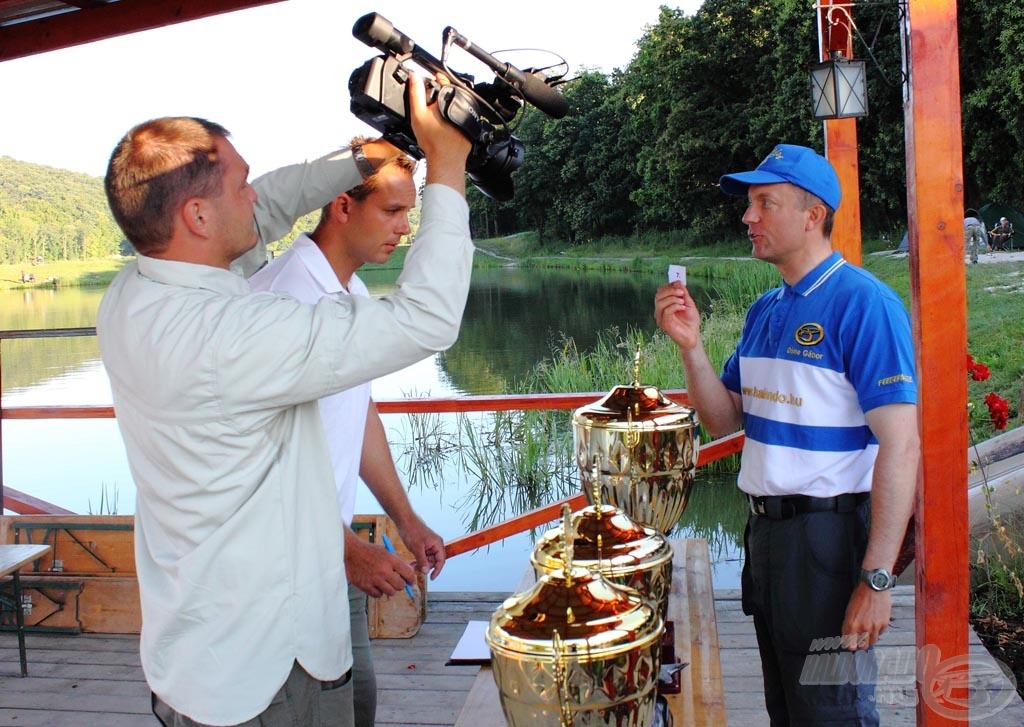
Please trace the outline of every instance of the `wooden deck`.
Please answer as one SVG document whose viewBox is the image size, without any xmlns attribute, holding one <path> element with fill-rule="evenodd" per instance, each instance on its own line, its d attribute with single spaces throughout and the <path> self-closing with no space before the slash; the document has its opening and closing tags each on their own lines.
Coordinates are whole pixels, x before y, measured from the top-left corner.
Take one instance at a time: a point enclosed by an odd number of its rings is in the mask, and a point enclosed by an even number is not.
<svg viewBox="0 0 1024 727">
<path fill-rule="evenodd" d="M 149 695 L 139 663 L 137 636 L 27 634 L 29 678 L 20 678 L 16 634 L 0 632 L 0 727 L 154 727 L 158 724 L 149 712 Z M 468 619 L 488 619 L 505 594 L 431 592 L 427 619 L 415 638 L 374 641 L 379 690 L 378 724 L 420 727 L 427 725 L 454 725 L 479 668 L 474 666 L 444 666 Z M 753 727 L 767 724 L 761 689 L 760 667 L 751 621 L 741 613 L 738 591 L 717 591 L 715 601 L 728 724 L 737 727 Z M 900 705 L 881 704 L 882 723 L 887 726 L 915 725 L 914 692 L 910 654 L 914 643 L 913 589 L 909 586 L 897 587 L 895 622 L 884 638 L 879 659 L 886 683 L 895 687 L 884 692 L 904 703 Z M 970 723 L 987 727 L 1018 727 L 1024 723 L 1024 704 L 1015 693 L 1010 703 L 991 716 L 982 716 L 1002 701 L 998 691 L 976 709 Z M 987 660 L 987 653 L 972 633 L 972 655 Z"/>
</svg>

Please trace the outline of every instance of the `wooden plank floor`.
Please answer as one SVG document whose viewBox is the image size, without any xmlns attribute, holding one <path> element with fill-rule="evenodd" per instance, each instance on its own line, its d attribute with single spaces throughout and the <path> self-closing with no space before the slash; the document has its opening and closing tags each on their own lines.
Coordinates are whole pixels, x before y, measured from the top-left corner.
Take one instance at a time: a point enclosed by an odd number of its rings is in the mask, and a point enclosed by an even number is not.
<svg viewBox="0 0 1024 727">
<path fill-rule="evenodd" d="M 728 724 L 743 727 L 767 724 L 760 661 L 751 619 L 742 613 L 739 590 L 717 590 L 716 595 L 716 611 Z M 912 584 L 895 588 L 893 622 L 876 647 L 879 677 L 876 695 L 882 725 L 886 727 L 904 727 L 916 724 L 915 655 L 914 591 Z M 989 727 L 1019 727 L 1024 724 L 1024 703 L 1004 677 L 987 686 L 987 696 L 981 694 L 972 701 L 971 724 Z M 969 636 L 972 670 L 977 668 L 979 679 L 992 674 L 992 659 L 971 629 Z"/>
<path fill-rule="evenodd" d="M 27 634 L 29 677 L 20 679 L 16 635 L 5 631 L 0 634 L 0 727 L 155 727 L 159 725 L 149 712 L 149 695 L 139 663 L 137 636 Z M 430 725 L 454 725 L 478 669 L 473 666 L 444 666 L 468 619 L 487 619 L 505 594 L 487 593 L 466 594 L 431 592 L 428 618 L 415 638 L 406 640 L 376 640 L 374 646 L 379 688 L 378 724 L 423 727 Z M 715 603 L 729 726 L 754 727 L 767 724 L 763 701 L 759 659 L 750 619 L 741 613 L 738 591 L 717 591 Z M 913 589 L 909 586 L 897 587 L 895 621 L 879 648 L 881 671 L 891 688 L 880 698 L 881 722 L 888 727 L 916 724 L 911 658 L 914 642 Z M 1008 705 L 988 717 L 994 704 L 1003 704 L 998 692 L 976 710 L 970 723 L 987 727 L 1018 727 L 1024 723 L 1024 703 L 1014 693 Z M 971 633 L 972 654 L 983 660 L 988 654 Z"/>
</svg>

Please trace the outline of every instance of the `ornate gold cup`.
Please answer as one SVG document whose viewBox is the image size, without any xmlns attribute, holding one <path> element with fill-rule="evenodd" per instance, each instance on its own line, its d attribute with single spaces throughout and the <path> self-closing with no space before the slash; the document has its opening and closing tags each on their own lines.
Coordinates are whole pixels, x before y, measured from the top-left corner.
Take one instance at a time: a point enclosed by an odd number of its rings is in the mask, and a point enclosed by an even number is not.
<svg viewBox="0 0 1024 727">
<path fill-rule="evenodd" d="M 573 565 L 598 572 L 613 583 L 635 589 L 655 603 L 662 619 L 666 619 L 668 599 L 671 585 L 673 551 L 666 538 L 654 529 L 635 522 L 621 510 L 609 505 L 594 504 L 572 515 L 572 529 L 575 534 L 573 546 Z M 563 528 L 551 528 L 539 539 L 530 556 L 531 563 L 538 577 L 551 573 L 563 567 L 565 560 L 565 543 Z"/>
<path fill-rule="evenodd" d="M 583 567 L 566 567 L 542 576 L 533 587 L 506 600 L 492 617 L 485 637 L 492 653 L 492 670 L 509 727 L 649 727 L 653 724 L 663 622 L 653 604 L 638 591 L 618 585 Z"/>
<path fill-rule="evenodd" d="M 635 379 L 631 386 L 618 386 L 597 402 L 577 409 L 573 416 L 575 453 L 584 491 L 592 505 L 595 485 L 599 486 L 601 500 L 622 509 L 634 521 L 663 533 L 671 531 L 685 510 L 693 483 L 699 444 L 695 409 L 669 401 L 656 387 L 640 385 Z"/>
</svg>

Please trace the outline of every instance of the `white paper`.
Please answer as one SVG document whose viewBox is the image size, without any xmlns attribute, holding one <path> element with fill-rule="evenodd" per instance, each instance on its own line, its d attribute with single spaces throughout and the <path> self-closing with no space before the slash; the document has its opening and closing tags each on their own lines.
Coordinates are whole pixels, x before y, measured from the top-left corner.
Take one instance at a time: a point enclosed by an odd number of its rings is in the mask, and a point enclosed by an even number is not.
<svg viewBox="0 0 1024 727">
<path fill-rule="evenodd" d="M 491 653 L 485 639 L 485 635 L 488 625 L 488 621 L 470 620 L 467 624 L 464 632 L 449 658 L 449 664 L 489 664 L 491 660 Z"/>
<path fill-rule="evenodd" d="M 686 267 L 681 265 L 675 265 L 673 264 L 669 266 L 668 275 L 669 284 L 678 280 L 681 284 L 686 285 Z"/>
</svg>

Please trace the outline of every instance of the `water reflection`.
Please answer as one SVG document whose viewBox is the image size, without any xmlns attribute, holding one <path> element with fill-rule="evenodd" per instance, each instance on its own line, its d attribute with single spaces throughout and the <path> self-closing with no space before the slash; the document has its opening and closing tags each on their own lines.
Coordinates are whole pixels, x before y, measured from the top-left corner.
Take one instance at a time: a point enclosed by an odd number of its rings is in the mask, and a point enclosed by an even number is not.
<svg viewBox="0 0 1024 727">
<path fill-rule="evenodd" d="M 500 393 L 533 369 L 563 337 L 572 337 L 580 351 L 590 349 L 600 332 L 615 326 L 653 332 L 651 301 L 661 278 L 653 276 L 499 269 L 475 272 L 459 340 L 449 351 L 373 382 L 375 398 Z M 415 509 L 447 540 L 579 491 L 569 452 L 571 436 L 568 412 L 514 412 L 491 415 L 384 415 L 396 460 L 406 480 Z M 134 512 L 134 488 L 115 420 L 51 420 L 2 422 L 4 484 L 79 513 L 97 512 L 102 498 L 116 492 L 116 510 L 122 514 Z M 4 405 L 106 405 L 112 400 L 94 337 L 4 341 L 1 348 Z M 695 487 L 680 533 L 708 538 L 716 563 L 716 586 L 738 586 L 737 546 L 744 509 L 728 482 Z M 94 326 L 101 289 L 0 292 L 0 326 L 3 330 Z M 454 558 L 431 588 L 445 590 L 512 590 L 525 567 L 534 534 L 527 532 L 482 551 Z M 372 294 L 385 295 L 393 289 L 394 273 L 366 275 Z M 365 487 L 357 496 L 358 512 L 380 512 L 379 507 Z"/>
</svg>

